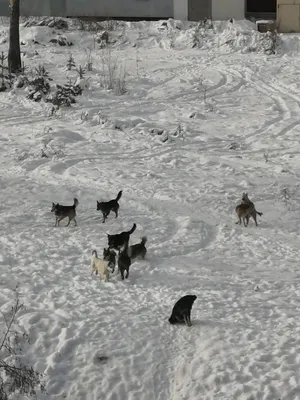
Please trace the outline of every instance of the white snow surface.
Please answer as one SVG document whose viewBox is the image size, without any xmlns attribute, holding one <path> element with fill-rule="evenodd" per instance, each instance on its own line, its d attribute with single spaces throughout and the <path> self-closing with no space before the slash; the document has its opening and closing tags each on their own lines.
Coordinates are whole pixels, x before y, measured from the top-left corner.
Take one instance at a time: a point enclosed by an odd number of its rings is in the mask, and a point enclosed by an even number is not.
<svg viewBox="0 0 300 400">
<path fill-rule="evenodd" d="M 197 46 L 191 46 L 197 24 L 171 21 L 116 23 L 108 35 L 115 40 L 108 49 L 100 49 L 93 32 L 78 30 L 74 24 L 65 31 L 42 26 L 21 26 L 23 61 L 30 69 L 43 64 L 56 84 L 77 76 L 76 70 L 67 71 L 65 65 L 70 51 L 77 65 L 85 65 L 89 47 L 93 58 L 93 72 L 86 72 L 83 93 L 74 105 L 51 115 L 49 103 L 29 101 L 23 88 L 0 94 L 0 168 L 1 195 L 0 310 L 5 313 L 13 304 L 16 284 L 25 308 L 18 318 L 19 329 L 28 333 L 31 340 L 20 355 L 21 359 L 45 375 L 47 393 L 38 393 L 37 399 L 103 400 L 300 400 L 300 327 L 299 156 L 300 112 L 298 35 L 282 35 L 278 54 L 266 55 L 261 44 L 265 36 L 255 30 L 255 24 L 246 21 L 218 22 L 212 30 L 204 30 Z M 107 234 L 130 229 L 134 221 L 138 226 L 131 238 L 131 244 L 148 235 L 146 260 L 133 262 L 128 280 L 123 281 L 115 272 L 108 284 L 90 275 L 90 259 L 93 248 L 100 254 L 107 243 Z M 126 69 L 127 94 L 120 96 L 103 86 L 103 70 L 107 57 L 118 58 L 118 67 Z M 170 325 L 168 321 L 174 303 L 184 294 L 195 294 L 197 298 L 192 309 L 192 327 Z M 50 212 L 52 202 L 72 205 L 74 196 L 79 199 L 77 226 L 54 227 L 54 216 Z M 239 203 L 244 191 L 264 215 L 258 218 L 258 228 L 251 219 L 248 228 L 236 225 L 235 206 Z M 95 201 L 114 198 L 123 189 L 118 219 L 111 214 L 104 225 Z M 7 21 L 3 19 L 0 31 L 0 51 L 7 51 Z M 48 42 L 60 32 L 74 45 L 66 48 Z M 25 398 L 13 393 L 11 399 Z M 49 157 L 41 158 L 41 148 Z M 107 357 L 106 362 L 99 362 L 99 357 Z"/>
</svg>

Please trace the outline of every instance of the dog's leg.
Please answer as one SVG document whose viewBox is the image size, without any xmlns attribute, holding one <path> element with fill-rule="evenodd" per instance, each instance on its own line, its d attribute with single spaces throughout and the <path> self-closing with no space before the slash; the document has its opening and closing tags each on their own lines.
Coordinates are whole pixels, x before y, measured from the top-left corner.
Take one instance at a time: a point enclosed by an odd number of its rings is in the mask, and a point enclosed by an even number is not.
<svg viewBox="0 0 300 400">
<path fill-rule="evenodd" d="M 66 217 L 61 217 L 59 218 L 58 219 L 58 227 L 60 222 L 61 221 Z"/>
<path fill-rule="evenodd" d="M 118 216 L 118 208 L 117 208 L 113 210 L 115 214 L 115 218 L 119 217 Z"/>
<path fill-rule="evenodd" d="M 58 217 L 56 215 L 56 219 L 54 227 L 56 227 L 58 223 Z"/>
<path fill-rule="evenodd" d="M 75 226 L 77 226 L 77 222 L 75 218 L 73 219 L 74 221 Z"/>
<path fill-rule="evenodd" d="M 103 214 L 103 218 L 102 223 L 105 223 L 106 217 L 105 213 L 101 213 Z"/>
<path fill-rule="evenodd" d="M 241 226 L 241 217 L 239 215 L 239 221 L 236 222 L 236 224 L 240 224 Z"/>
<path fill-rule="evenodd" d="M 190 310 L 187 316 L 187 320 L 189 324 L 189 326 L 193 326 L 192 325 L 190 317 Z"/>
<path fill-rule="evenodd" d="M 258 226 L 257 222 L 256 211 L 254 211 L 252 215 L 253 218 L 255 222 L 256 226 Z"/>
<path fill-rule="evenodd" d="M 126 279 L 128 279 L 129 275 L 129 270 L 130 269 L 126 270 Z"/>
<path fill-rule="evenodd" d="M 124 271 L 122 270 L 120 270 L 121 274 L 121 279 L 124 280 Z"/>
</svg>

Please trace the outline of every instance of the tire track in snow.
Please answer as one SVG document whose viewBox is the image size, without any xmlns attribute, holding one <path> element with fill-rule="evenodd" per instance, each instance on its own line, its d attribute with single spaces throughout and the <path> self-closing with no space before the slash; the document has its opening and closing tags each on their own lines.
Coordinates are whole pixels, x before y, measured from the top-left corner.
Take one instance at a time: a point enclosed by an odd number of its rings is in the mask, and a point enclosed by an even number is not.
<svg viewBox="0 0 300 400">
<path fill-rule="evenodd" d="M 295 97 L 285 90 L 282 90 L 279 86 L 275 86 L 271 83 L 265 83 L 268 81 L 267 76 L 263 81 L 258 73 L 244 66 L 243 67 L 244 74 L 236 71 L 232 71 L 230 72 L 244 77 L 245 81 L 253 87 L 260 93 L 272 98 L 272 100 L 279 111 L 279 115 L 266 121 L 263 126 L 245 137 L 248 143 L 254 143 L 259 136 L 271 132 L 272 136 L 277 137 L 282 136 L 300 124 L 300 119 L 290 122 L 291 118 L 299 115 L 299 105 L 298 100 L 296 106 L 297 110 L 291 110 L 286 100 L 292 100 L 295 104 Z"/>
</svg>

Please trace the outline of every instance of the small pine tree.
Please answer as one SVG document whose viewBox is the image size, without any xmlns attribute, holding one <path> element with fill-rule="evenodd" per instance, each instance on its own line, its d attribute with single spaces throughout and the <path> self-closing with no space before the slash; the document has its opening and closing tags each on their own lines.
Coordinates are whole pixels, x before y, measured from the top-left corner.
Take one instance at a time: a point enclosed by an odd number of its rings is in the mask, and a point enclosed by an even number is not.
<svg viewBox="0 0 300 400">
<path fill-rule="evenodd" d="M 72 54 L 70 54 L 68 59 L 67 62 L 66 66 L 68 71 L 72 70 L 71 69 L 76 67 L 76 65 L 73 57 Z"/>
<path fill-rule="evenodd" d="M 78 74 L 80 79 L 83 79 L 86 71 L 85 70 L 81 65 L 76 69 L 76 70 Z"/>
<path fill-rule="evenodd" d="M 36 71 L 37 76 L 46 78 L 50 80 L 51 80 L 53 79 L 49 77 L 49 73 L 45 68 L 43 65 L 39 64 L 37 68 L 35 68 L 35 73 Z"/>
<path fill-rule="evenodd" d="M 50 96 L 45 101 L 51 103 L 59 108 L 62 106 L 69 106 L 72 104 L 76 103 L 75 96 L 82 94 L 82 90 L 81 86 L 72 83 L 71 79 L 69 79 L 68 83 L 63 86 L 60 85 L 56 85 L 57 89 L 54 95 Z"/>
<path fill-rule="evenodd" d="M 7 58 L 7 55 L 6 57 L 3 51 L 2 51 L 0 55 L 0 74 L 1 82 L 0 91 L 5 91 L 7 88 L 5 82 L 5 74 L 4 72 L 6 68 L 4 64 L 4 63 Z"/>
</svg>

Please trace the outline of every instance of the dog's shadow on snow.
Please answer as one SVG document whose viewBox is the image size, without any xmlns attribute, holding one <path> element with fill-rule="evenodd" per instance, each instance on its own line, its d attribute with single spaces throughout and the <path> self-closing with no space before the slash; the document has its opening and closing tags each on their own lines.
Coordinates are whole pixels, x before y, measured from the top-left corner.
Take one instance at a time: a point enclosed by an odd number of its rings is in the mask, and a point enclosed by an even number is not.
<svg viewBox="0 0 300 400">
<path fill-rule="evenodd" d="M 216 322 L 212 320 L 208 319 L 191 319 L 192 325 L 193 326 L 197 327 L 204 326 L 215 326 L 216 324 Z"/>
</svg>

